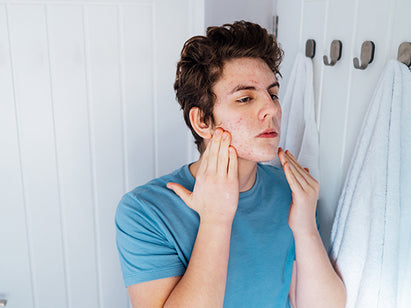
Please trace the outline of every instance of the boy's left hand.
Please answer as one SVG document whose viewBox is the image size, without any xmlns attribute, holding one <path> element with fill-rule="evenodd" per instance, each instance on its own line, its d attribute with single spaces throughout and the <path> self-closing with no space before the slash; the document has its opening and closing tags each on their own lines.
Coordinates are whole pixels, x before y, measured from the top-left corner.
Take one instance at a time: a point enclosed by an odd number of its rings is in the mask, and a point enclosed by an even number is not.
<svg viewBox="0 0 411 308">
<path fill-rule="evenodd" d="M 289 211 L 289 225 L 294 234 L 309 234 L 317 231 L 316 220 L 315 216 L 316 208 L 319 192 L 319 184 L 310 174 L 308 169 L 301 166 L 293 155 L 288 150 L 284 152 L 282 148 L 279 148 L 278 155 L 284 170 L 287 180 L 292 191 L 292 199 Z"/>
</svg>

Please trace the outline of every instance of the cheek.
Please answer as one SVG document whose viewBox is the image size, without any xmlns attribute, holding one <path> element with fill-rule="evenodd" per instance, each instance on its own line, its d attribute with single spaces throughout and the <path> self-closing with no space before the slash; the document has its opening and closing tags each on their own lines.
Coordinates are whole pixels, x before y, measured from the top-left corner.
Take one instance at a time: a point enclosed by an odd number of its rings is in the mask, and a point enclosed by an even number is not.
<svg viewBox="0 0 411 308">
<path fill-rule="evenodd" d="M 240 157 L 243 156 L 247 156 L 252 155 L 253 151 L 253 147 L 248 144 L 250 137 L 255 130 L 255 128 L 253 129 L 251 123 L 250 125 L 249 120 L 245 117 L 241 117 L 237 119 L 232 121 L 226 121 L 220 126 L 224 129 L 230 132 L 232 137 L 232 141 L 231 143 L 236 149 Z"/>
<path fill-rule="evenodd" d="M 232 144 L 240 142 L 244 136 L 245 131 L 247 131 L 245 123 L 246 122 L 243 117 L 240 117 L 239 119 L 233 120 L 224 121 L 220 126 L 225 130 L 226 130 L 231 133 L 232 138 Z"/>
</svg>

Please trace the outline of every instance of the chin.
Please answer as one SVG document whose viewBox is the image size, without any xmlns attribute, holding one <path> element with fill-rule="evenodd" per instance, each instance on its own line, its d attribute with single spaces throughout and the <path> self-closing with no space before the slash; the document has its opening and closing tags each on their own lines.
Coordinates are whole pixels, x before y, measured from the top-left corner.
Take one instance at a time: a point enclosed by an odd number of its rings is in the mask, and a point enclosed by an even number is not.
<svg viewBox="0 0 411 308">
<path fill-rule="evenodd" d="M 275 157 L 276 159 L 277 154 L 272 154 L 274 155 L 271 155 L 264 157 L 261 159 L 256 162 L 269 162 L 273 160 Z"/>
<path fill-rule="evenodd" d="M 275 150 L 263 153 L 250 153 L 246 155 L 240 155 L 243 153 L 238 153 L 239 158 L 250 161 L 257 162 L 269 162 L 273 160 L 277 155 L 277 151 L 273 151 Z"/>
</svg>

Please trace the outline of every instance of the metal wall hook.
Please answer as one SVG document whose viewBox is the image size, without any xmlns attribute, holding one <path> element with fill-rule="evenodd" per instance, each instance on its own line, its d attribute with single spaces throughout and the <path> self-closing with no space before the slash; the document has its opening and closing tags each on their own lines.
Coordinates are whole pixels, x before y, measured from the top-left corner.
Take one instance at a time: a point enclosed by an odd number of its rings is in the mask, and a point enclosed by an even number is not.
<svg viewBox="0 0 411 308">
<path fill-rule="evenodd" d="M 360 54 L 361 62 L 361 66 L 359 60 L 357 57 L 353 59 L 354 68 L 363 70 L 367 68 L 369 64 L 373 61 L 374 57 L 375 45 L 372 41 L 364 41 L 361 47 L 361 56 Z"/>
<path fill-rule="evenodd" d="M 398 54 L 397 58 L 399 62 L 401 62 L 409 67 L 411 66 L 411 43 L 409 42 L 404 42 L 402 43 L 401 43 L 398 50 Z"/>
<path fill-rule="evenodd" d="M 315 55 L 316 44 L 315 40 L 311 39 L 308 39 L 306 42 L 305 53 L 306 57 L 313 58 Z"/>
<path fill-rule="evenodd" d="M 342 42 L 339 40 L 333 40 L 331 44 L 330 54 L 331 60 L 330 62 L 325 54 L 323 57 L 323 61 L 325 65 L 330 66 L 334 66 L 338 60 L 340 60 L 342 52 Z"/>
</svg>

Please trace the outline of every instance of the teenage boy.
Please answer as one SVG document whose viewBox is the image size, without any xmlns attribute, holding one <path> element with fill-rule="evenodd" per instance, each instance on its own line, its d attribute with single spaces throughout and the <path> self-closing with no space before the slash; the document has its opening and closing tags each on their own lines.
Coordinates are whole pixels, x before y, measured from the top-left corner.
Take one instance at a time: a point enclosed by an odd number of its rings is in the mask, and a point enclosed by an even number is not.
<svg viewBox="0 0 411 308">
<path fill-rule="evenodd" d="M 291 307 L 344 307 L 346 298 L 344 284 L 332 266 L 322 243 L 316 224 L 316 207 L 320 184 L 296 160 L 290 153 L 279 148 L 281 120 L 281 109 L 278 99 L 279 84 L 277 79 L 282 52 L 272 35 L 256 24 L 242 21 L 229 25 L 208 28 L 206 36 L 191 37 L 184 45 L 178 65 L 174 87 L 187 124 L 192 132 L 201 155 L 199 160 L 133 190 L 122 198 L 116 214 L 117 241 L 124 278 L 133 307 Z M 278 153 L 283 169 L 261 164 L 275 158 Z"/>
</svg>

